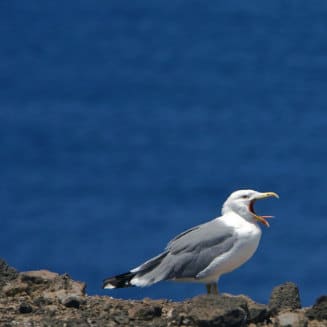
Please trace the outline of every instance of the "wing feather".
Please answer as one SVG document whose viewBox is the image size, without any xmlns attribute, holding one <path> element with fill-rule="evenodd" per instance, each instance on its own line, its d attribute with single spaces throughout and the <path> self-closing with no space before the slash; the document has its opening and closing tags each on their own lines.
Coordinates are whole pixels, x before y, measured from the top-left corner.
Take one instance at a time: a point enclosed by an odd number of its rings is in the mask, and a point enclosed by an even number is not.
<svg viewBox="0 0 327 327">
<path fill-rule="evenodd" d="M 169 253 L 162 263 L 166 268 L 170 266 L 169 272 L 167 272 L 167 279 L 172 278 L 176 279 L 189 278 L 196 278 L 198 274 L 207 268 L 216 258 L 230 250 L 234 244 L 235 238 L 235 234 L 232 228 L 226 225 L 218 219 L 216 219 L 204 224 L 196 226 L 178 235 L 172 240 L 168 244 L 166 249 Z"/>
</svg>

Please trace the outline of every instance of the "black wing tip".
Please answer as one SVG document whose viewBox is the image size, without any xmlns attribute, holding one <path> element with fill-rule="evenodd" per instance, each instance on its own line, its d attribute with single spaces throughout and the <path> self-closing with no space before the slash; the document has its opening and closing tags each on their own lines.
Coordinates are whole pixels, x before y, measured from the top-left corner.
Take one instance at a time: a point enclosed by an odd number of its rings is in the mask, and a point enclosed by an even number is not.
<svg viewBox="0 0 327 327">
<path fill-rule="evenodd" d="M 111 277 L 106 278 L 103 282 L 102 288 L 106 289 L 123 288 L 135 286 L 130 283 L 131 279 L 137 274 L 131 272 L 127 272 L 127 273 L 122 274 Z"/>
</svg>

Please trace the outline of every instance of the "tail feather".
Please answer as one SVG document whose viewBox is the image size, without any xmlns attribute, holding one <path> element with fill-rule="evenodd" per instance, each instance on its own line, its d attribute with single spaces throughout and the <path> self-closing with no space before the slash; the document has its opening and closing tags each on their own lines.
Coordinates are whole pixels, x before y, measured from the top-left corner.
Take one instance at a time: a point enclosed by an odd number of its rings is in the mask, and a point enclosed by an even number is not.
<svg viewBox="0 0 327 327">
<path fill-rule="evenodd" d="M 122 274 L 111 277 L 106 278 L 103 282 L 103 288 L 111 289 L 116 288 L 122 288 L 131 287 L 135 286 L 130 283 L 131 279 L 137 274 L 131 272 L 127 272 L 127 273 Z"/>
<path fill-rule="evenodd" d="M 103 288 L 107 289 L 122 288 L 130 287 L 135 286 L 147 286 L 162 280 L 166 278 L 167 274 L 166 270 L 159 269 L 159 271 L 155 270 L 159 267 L 163 260 L 167 256 L 168 250 L 151 259 L 139 266 L 126 273 L 106 278 L 103 283 Z"/>
</svg>

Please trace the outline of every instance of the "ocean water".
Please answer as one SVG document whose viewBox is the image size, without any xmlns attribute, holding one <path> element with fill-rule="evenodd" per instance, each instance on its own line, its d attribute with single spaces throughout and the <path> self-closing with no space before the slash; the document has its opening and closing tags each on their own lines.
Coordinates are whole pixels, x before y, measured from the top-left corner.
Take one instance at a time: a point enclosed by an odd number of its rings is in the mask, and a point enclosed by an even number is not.
<svg viewBox="0 0 327 327">
<path fill-rule="evenodd" d="M 88 294 L 106 294 L 122 298 L 166 298 L 178 300 L 205 293 L 202 285 L 165 282 L 150 287 L 105 291 L 101 289 L 102 280 L 109 275 L 125 272 L 160 252 L 171 238 L 185 229 L 218 216 L 224 199 L 235 189 L 249 188 L 280 193 L 280 200 L 266 200 L 256 204 L 258 213 L 276 216 L 269 229 L 264 228 L 261 244 L 255 256 L 241 268 L 221 278 L 219 286 L 222 292 L 248 295 L 257 301 L 267 303 L 272 287 L 286 281 L 292 281 L 299 285 L 303 305 L 311 305 L 319 295 L 326 294 L 327 212 L 326 140 L 327 118 L 327 2 L 275 1 L 271 3 L 231 1 L 224 3 L 188 1 L 92 1 L 33 1 L 0 3 L 0 147 L 1 151 L 0 170 L 0 255 L 19 270 L 49 269 L 86 282 Z"/>
</svg>

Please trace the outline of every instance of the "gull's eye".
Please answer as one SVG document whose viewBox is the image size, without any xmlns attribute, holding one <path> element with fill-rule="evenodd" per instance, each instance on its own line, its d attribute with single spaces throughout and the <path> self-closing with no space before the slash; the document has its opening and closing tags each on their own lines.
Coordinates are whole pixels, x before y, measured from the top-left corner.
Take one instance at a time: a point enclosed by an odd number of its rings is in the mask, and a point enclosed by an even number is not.
<svg viewBox="0 0 327 327">
<path fill-rule="evenodd" d="M 244 195 L 240 198 L 244 199 L 248 199 L 250 197 L 248 195 Z"/>
</svg>

